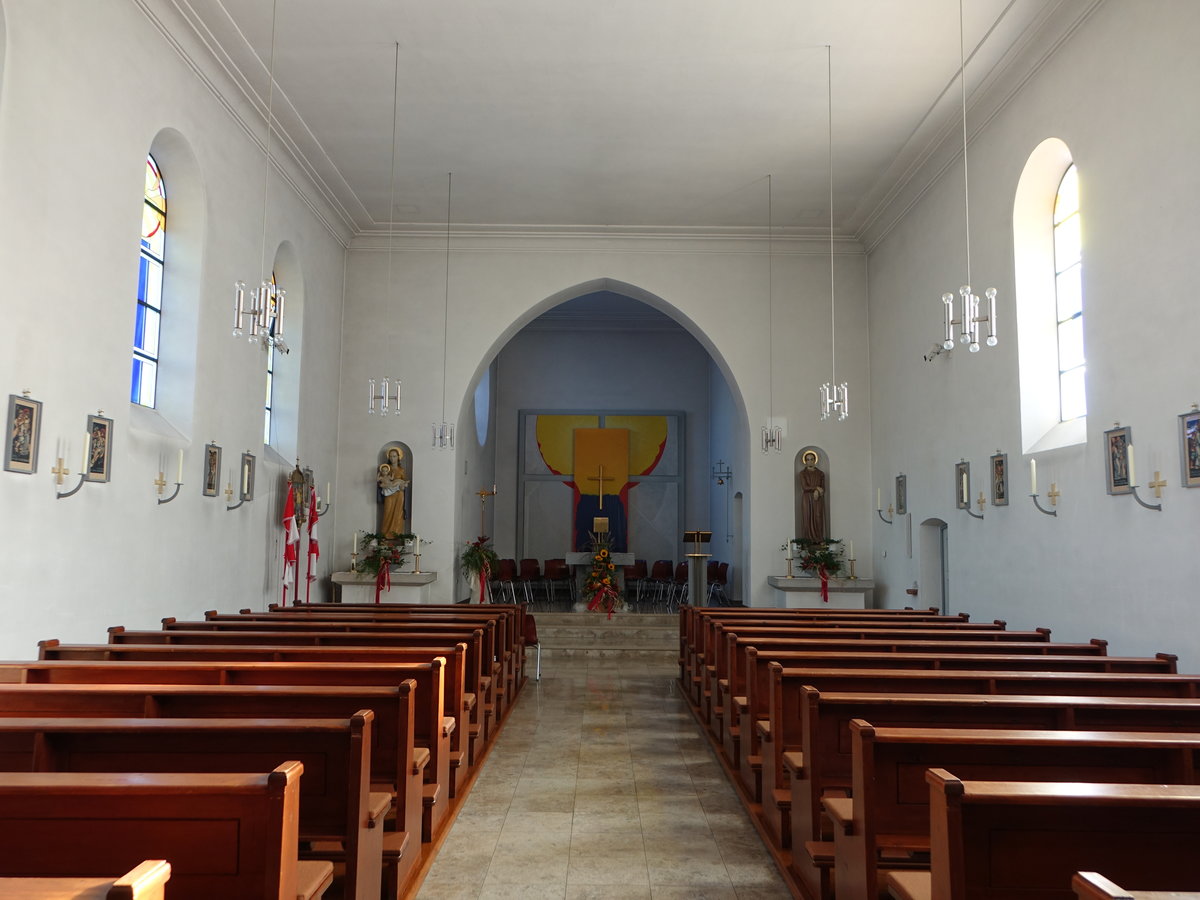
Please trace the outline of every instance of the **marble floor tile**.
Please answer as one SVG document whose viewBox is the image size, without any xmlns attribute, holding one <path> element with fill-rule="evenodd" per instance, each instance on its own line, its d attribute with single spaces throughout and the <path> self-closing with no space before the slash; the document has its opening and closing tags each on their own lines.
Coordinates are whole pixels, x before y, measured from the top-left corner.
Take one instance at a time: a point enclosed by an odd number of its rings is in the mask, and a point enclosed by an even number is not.
<svg viewBox="0 0 1200 900">
<path fill-rule="evenodd" d="M 467 898 L 585 900 L 770 900 L 790 896 L 706 739 L 699 730 L 677 688 L 677 665 L 566 657 L 544 660 L 542 682 L 528 681 L 417 895 L 420 900 L 463 900 Z"/>
</svg>

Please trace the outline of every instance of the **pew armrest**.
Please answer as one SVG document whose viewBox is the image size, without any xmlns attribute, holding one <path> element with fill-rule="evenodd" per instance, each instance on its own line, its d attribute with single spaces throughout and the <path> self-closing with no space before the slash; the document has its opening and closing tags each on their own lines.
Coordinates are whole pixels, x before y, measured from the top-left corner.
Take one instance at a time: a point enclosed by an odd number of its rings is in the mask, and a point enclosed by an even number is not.
<svg viewBox="0 0 1200 900">
<path fill-rule="evenodd" d="M 783 767 L 793 779 L 803 780 L 804 776 L 804 754 L 800 751 L 785 751 L 782 756 Z"/>
<path fill-rule="evenodd" d="M 755 722 L 755 729 L 760 741 L 770 742 L 771 738 L 771 724 L 769 719 L 760 719 Z"/>
<path fill-rule="evenodd" d="M 739 715 L 745 713 L 748 709 L 749 704 L 747 696 L 734 696 L 732 699 L 733 704 Z"/>
<path fill-rule="evenodd" d="M 425 747 L 415 747 L 413 751 L 413 775 L 421 774 L 427 766 L 431 758 L 430 749 Z"/>
<path fill-rule="evenodd" d="M 840 833 L 847 835 L 853 834 L 853 800 L 845 797 L 827 796 L 821 799 L 822 806 Z"/>
<path fill-rule="evenodd" d="M 932 900 L 932 880 L 931 873 L 922 871 L 893 871 L 886 874 L 886 884 L 888 891 L 895 900 Z"/>
<path fill-rule="evenodd" d="M 392 795 L 388 792 L 371 791 L 368 796 L 367 815 L 367 828 L 381 827 L 392 805 Z"/>
<path fill-rule="evenodd" d="M 297 864 L 297 900 L 313 900 L 321 897 L 332 883 L 333 879 L 333 866 L 331 862 L 318 860 L 300 860 Z"/>
<path fill-rule="evenodd" d="M 443 737 L 450 737 L 455 729 L 456 728 L 457 720 L 451 716 L 447 716 L 442 718 L 442 733 Z"/>
</svg>

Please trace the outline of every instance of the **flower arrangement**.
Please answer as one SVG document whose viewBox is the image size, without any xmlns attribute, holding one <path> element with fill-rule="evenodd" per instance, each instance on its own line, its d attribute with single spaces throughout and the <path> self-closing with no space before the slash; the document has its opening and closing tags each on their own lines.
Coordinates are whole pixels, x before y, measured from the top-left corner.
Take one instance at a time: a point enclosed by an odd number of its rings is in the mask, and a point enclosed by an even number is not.
<svg viewBox="0 0 1200 900">
<path fill-rule="evenodd" d="M 486 596 L 486 589 L 491 580 L 491 573 L 498 567 L 499 557 L 492 547 L 488 536 L 483 535 L 472 541 L 467 541 L 460 555 L 460 565 L 463 575 L 470 581 L 478 579 L 480 585 L 479 600 L 482 604 Z"/>
<path fill-rule="evenodd" d="M 388 536 L 378 533 L 367 532 L 359 536 L 362 552 L 358 554 L 354 567 L 354 571 L 361 574 L 369 573 L 377 577 L 382 568 L 399 567 L 403 565 L 407 557 L 407 543 L 416 536 L 408 533 Z"/>
<path fill-rule="evenodd" d="M 592 598 L 588 603 L 588 611 L 604 610 L 610 620 L 615 610 L 623 605 L 620 591 L 616 588 L 618 583 L 615 564 L 612 559 L 609 534 L 605 533 L 590 535 L 592 543 L 592 561 L 584 586 L 585 593 Z"/>
<path fill-rule="evenodd" d="M 821 579 L 821 595 L 824 602 L 829 602 L 828 579 L 836 576 L 841 572 L 843 563 L 841 548 L 833 545 L 841 545 L 841 539 L 816 540 L 807 538 L 795 538 L 790 542 L 797 547 L 796 561 L 801 570 L 812 575 L 814 574 Z"/>
</svg>

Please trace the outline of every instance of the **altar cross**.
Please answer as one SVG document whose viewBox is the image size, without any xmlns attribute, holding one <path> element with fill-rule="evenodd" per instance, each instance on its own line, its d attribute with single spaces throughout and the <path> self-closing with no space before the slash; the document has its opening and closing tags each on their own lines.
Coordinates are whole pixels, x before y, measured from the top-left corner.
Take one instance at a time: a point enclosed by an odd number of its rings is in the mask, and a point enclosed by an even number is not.
<svg viewBox="0 0 1200 900">
<path fill-rule="evenodd" d="M 598 467 L 598 476 L 588 476 L 586 480 L 598 482 L 599 504 L 599 509 L 603 509 L 604 486 L 604 482 L 615 480 L 612 476 L 608 476 L 604 475 L 604 467 L 602 463 Z"/>
<path fill-rule="evenodd" d="M 1047 495 L 1051 502 L 1051 506 L 1056 506 L 1058 497 L 1061 496 L 1061 492 L 1057 490 L 1056 483 L 1052 483 L 1050 489 L 1047 493 Z"/>
<path fill-rule="evenodd" d="M 1162 489 L 1168 484 L 1161 476 L 1160 472 L 1155 470 L 1155 477 L 1147 486 L 1154 490 L 1155 498 L 1162 499 Z"/>
</svg>

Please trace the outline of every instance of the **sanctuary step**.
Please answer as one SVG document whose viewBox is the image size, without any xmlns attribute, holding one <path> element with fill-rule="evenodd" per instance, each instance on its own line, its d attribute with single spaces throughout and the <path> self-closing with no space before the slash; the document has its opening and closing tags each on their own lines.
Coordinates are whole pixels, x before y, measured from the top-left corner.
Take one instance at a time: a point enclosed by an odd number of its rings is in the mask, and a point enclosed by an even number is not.
<svg viewBox="0 0 1200 900">
<path fill-rule="evenodd" d="M 538 635 L 544 657 L 612 658 L 648 661 L 674 664 L 679 658 L 679 616 L 617 612 L 610 621 L 604 613 L 536 613 Z"/>
</svg>

